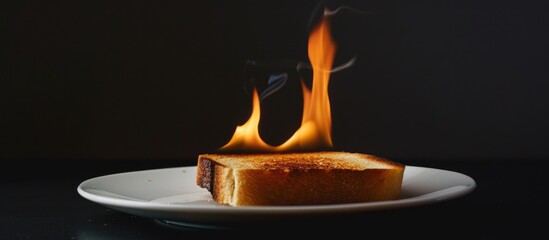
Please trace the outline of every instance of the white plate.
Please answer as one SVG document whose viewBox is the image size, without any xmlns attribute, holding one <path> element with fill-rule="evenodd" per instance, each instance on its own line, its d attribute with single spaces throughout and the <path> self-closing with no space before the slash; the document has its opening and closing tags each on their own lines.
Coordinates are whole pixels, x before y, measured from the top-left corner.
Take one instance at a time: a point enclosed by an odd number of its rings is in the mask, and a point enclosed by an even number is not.
<svg viewBox="0 0 549 240">
<path fill-rule="evenodd" d="M 92 178 L 81 183 L 77 189 L 81 196 L 96 203 L 127 213 L 139 216 L 156 219 L 180 225 L 196 227 L 221 227 L 241 222 L 279 219 L 294 216 L 324 215 L 348 213 L 418 206 L 447 200 L 462 196 L 472 191 L 477 183 L 469 176 L 456 172 L 431 168 L 412 166 L 406 166 L 402 186 L 401 198 L 396 200 L 346 204 L 291 206 L 239 207 L 222 206 L 213 201 L 209 192 L 195 184 L 195 176 L 196 166 L 139 171 L 115 174 Z"/>
</svg>

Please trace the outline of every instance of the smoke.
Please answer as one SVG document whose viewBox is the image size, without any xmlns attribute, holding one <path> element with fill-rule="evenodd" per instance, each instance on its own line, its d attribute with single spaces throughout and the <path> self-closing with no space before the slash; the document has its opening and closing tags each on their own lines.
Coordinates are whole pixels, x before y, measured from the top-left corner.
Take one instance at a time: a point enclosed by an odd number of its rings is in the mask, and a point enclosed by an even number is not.
<svg viewBox="0 0 549 240">
<path fill-rule="evenodd" d="M 308 72 L 312 72 L 312 67 L 309 63 L 297 61 L 285 61 L 267 62 L 251 60 L 247 60 L 244 69 L 244 87 L 246 92 L 252 93 L 253 89 L 257 89 L 260 90 L 259 97 L 261 101 L 272 95 L 274 93 L 286 86 L 289 80 L 295 81 L 296 80 L 301 80 L 306 82 L 304 76 Z M 331 73 L 335 73 L 343 70 L 352 67 L 356 61 L 356 57 L 354 57 L 347 62 L 328 70 L 324 70 Z M 289 76 L 299 76 L 298 78 Z"/>
<path fill-rule="evenodd" d="M 341 6 L 334 10 L 330 10 L 326 8 L 325 9 L 323 15 L 326 16 L 332 16 L 339 13 L 339 12 L 343 10 L 347 10 L 357 14 L 371 14 L 371 12 L 363 11 L 355 9 L 349 6 Z"/>
<path fill-rule="evenodd" d="M 267 62 L 263 61 L 247 60 L 244 67 L 244 87 L 246 91 L 251 94 L 253 89 L 260 90 L 259 99 L 263 100 L 270 96 L 274 93 L 286 86 L 289 80 L 293 81 L 296 77 L 290 77 L 295 75 L 302 76 L 308 71 L 312 71 L 312 66 L 307 62 L 286 60 L 286 61 Z M 313 9 L 308 26 L 308 32 L 323 18 L 330 17 L 344 12 L 348 12 L 356 14 L 371 14 L 370 12 L 358 10 L 349 6 L 341 6 L 333 10 L 327 9 L 325 1 L 320 1 L 318 5 Z M 331 73 L 335 73 L 351 67 L 356 63 L 356 55 L 346 62 L 330 69 L 323 70 Z M 298 78 L 303 81 L 303 77 Z"/>
</svg>

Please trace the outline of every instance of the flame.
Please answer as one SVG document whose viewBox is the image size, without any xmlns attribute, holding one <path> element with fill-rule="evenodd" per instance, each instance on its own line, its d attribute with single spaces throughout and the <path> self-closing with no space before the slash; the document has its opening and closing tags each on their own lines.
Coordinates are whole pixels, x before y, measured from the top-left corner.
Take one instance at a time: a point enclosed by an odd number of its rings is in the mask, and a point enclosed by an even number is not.
<svg viewBox="0 0 549 240">
<path fill-rule="evenodd" d="M 230 141 L 226 145 L 221 148 L 222 150 L 227 149 L 245 149 L 255 151 L 272 151 L 273 147 L 264 142 L 261 138 L 258 130 L 259 126 L 260 118 L 260 103 L 258 95 L 257 90 L 254 89 L 253 94 L 253 103 L 252 112 L 250 117 L 246 123 L 237 127 Z"/>
<path fill-rule="evenodd" d="M 260 118 L 260 104 L 257 92 L 254 89 L 253 100 L 253 108 L 252 113 L 248 121 L 244 124 L 237 127 L 232 138 L 221 150 L 234 150 L 238 149 L 249 150 L 274 151 L 290 151 L 311 149 L 319 147 L 333 147 L 331 136 L 331 112 L 328 91 L 329 79 L 336 48 L 330 33 L 330 26 L 328 18 L 324 16 L 319 23 L 311 32 L 308 43 L 308 55 L 313 71 L 313 83 L 310 91 L 302 81 L 303 101 L 303 114 L 300 128 L 284 143 L 278 146 L 272 146 L 264 142 L 259 135 L 258 127 Z"/>
</svg>

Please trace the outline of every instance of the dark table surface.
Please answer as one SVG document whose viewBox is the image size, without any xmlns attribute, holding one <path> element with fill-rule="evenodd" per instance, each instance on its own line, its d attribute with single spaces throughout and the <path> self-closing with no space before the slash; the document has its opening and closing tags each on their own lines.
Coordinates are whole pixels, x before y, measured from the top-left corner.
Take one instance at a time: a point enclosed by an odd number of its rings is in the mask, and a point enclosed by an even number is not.
<svg viewBox="0 0 549 240">
<path fill-rule="evenodd" d="M 547 208 L 548 199 L 546 174 L 548 165 L 546 160 L 511 159 L 503 160 L 399 160 L 406 165 L 439 168 L 463 173 L 475 179 L 477 185 L 473 192 L 461 197 L 423 206 L 330 216 L 319 216 L 312 218 L 246 224 L 230 230 L 214 231 L 173 226 L 159 221 L 116 211 L 83 198 L 77 192 L 77 187 L 82 181 L 107 174 L 141 170 L 195 165 L 193 160 L 22 160 L 12 161 L 12 166 L 4 165 L 0 184 L 1 192 L 0 239 L 184 239 L 192 233 L 201 235 L 221 233 L 225 235 L 235 233 L 241 236 L 255 236 L 241 234 L 260 230 L 268 236 L 279 234 L 286 235 L 290 232 L 301 232 L 309 235 L 317 233 L 353 234 L 357 233 L 364 238 L 375 236 L 386 238 L 400 238 L 405 237 L 446 239 L 451 238 L 474 239 L 526 239 L 530 236 L 546 236 L 549 219 Z"/>
</svg>

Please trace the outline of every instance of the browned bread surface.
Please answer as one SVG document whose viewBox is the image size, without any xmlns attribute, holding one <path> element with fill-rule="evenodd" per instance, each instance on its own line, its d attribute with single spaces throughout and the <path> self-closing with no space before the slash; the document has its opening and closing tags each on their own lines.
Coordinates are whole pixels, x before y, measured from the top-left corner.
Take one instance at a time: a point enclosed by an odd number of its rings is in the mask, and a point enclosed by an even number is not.
<svg viewBox="0 0 549 240">
<path fill-rule="evenodd" d="M 341 152 L 313 152 L 311 153 L 281 153 L 259 154 L 203 154 L 198 156 L 196 184 L 211 191 L 213 199 L 218 203 L 235 206 L 295 205 L 332 204 L 399 199 L 405 165 L 368 154 Z"/>
</svg>

